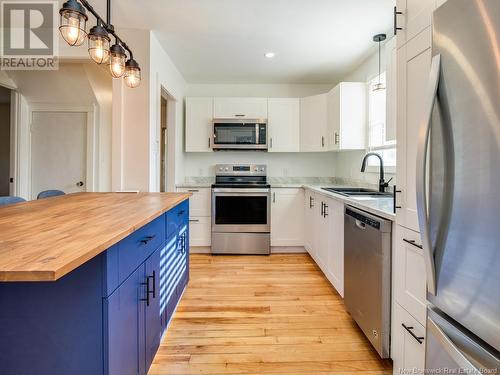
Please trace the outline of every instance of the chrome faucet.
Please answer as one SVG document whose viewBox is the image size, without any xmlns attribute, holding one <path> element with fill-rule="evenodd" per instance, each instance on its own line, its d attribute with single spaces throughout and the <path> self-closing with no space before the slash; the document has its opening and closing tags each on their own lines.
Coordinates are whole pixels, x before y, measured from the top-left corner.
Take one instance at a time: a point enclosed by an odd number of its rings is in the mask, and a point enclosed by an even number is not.
<svg viewBox="0 0 500 375">
<path fill-rule="evenodd" d="M 361 172 L 365 172 L 366 164 L 367 159 L 371 156 L 373 156 L 377 157 L 380 161 L 380 167 L 379 188 L 379 192 L 385 192 L 385 187 L 386 189 L 389 185 L 390 180 L 387 182 L 385 182 L 384 177 L 384 168 L 383 161 L 382 157 L 378 154 L 373 152 L 368 152 L 364 157 L 362 163 Z"/>
</svg>

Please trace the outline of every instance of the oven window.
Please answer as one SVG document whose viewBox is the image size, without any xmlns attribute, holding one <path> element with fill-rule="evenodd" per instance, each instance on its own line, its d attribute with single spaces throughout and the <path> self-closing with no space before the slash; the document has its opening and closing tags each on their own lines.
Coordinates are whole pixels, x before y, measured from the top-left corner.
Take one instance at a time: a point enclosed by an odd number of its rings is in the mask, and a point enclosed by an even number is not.
<svg viewBox="0 0 500 375">
<path fill-rule="evenodd" d="M 215 223 L 218 225 L 244 225 L 249 224 L 251 225 L 260 224 L 267 225 L 267 196 L 215 196 Z"/>
<path fill-rule="evenodd" d="M 214 124 L 214 143 L 219 145 L 248 144 L 258 144 L 259 142 L 257 137 L 256 124 Z"/>
</svg>

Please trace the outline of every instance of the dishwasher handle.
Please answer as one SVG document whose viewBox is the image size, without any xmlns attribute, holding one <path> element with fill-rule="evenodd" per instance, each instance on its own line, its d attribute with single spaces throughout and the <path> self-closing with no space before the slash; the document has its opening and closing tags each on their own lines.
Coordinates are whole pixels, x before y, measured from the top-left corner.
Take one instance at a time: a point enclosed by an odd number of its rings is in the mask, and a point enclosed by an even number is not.
<svg viewBox="0 0 500 375">
<path fill-rule="evenodd" d="M 361 221 L 356 219 L 355 222 L 356 227 L 360 229 L 360 230 L 364 230 L 366 229 L 366 225 L 365 223 Z"/>
</svg>

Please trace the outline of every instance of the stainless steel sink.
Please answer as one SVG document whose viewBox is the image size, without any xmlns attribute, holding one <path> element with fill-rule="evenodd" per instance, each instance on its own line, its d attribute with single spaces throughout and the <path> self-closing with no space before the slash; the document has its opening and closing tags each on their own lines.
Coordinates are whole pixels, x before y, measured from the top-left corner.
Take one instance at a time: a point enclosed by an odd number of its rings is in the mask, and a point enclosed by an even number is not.
<svg viewBox="0 0 500 375">
<path fill-rule="evenodd" d="M 375 198 L 392 197 L 392 193 L 382 192 L 370 189 L 364 188 L 351 188 L 348 187 L 344 188 L 322 188 L 323 190 L 343 195 L 347 196 L 358 197 L 371 197 Z"/>
</svg>

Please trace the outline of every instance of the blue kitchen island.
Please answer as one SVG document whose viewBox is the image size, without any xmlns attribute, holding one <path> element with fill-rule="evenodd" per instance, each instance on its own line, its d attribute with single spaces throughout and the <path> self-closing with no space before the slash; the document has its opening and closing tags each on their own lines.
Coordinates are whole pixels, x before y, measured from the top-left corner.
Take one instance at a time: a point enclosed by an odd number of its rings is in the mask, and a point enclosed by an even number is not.
<svg viewBox="0 0 500 375">
<path fill-rule="evenodd" d="M 189 279 L 189 194 L 163 193 L 81 193 L 13 205 L 0 209 L 0 375 L 141 375 L 146 374 L 159 347 L 162 335 L 165 331 Z"/>
</svg>

